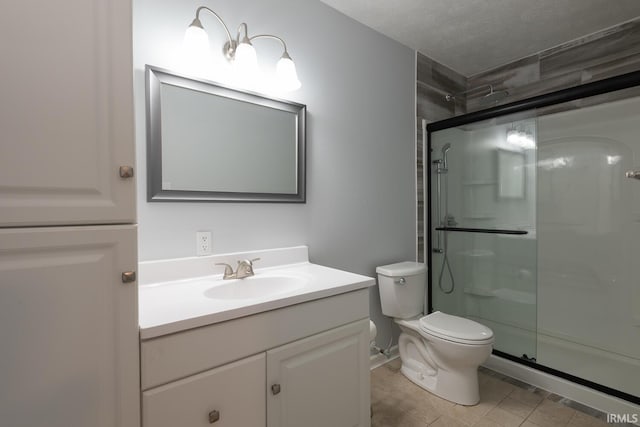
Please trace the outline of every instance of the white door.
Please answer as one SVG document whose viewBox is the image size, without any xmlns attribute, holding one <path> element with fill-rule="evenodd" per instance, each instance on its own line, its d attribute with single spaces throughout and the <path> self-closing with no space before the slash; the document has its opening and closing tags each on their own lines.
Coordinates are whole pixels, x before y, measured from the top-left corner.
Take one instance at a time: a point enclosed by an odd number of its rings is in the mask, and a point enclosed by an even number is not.
<svg viewBox="0 0 640 427">
<path fill-rule="evenodd" d="M 0 2 L 0 125 L 0 226 L 16 226 L 135 222 L 135 184 L 132 178 L 120 178 L 120 166 L 134 166 L 131 0 L 81 0 L 37 1 L 4 1 Z"/>
<path fill-rule="evenodd" d="M 217 427 L 264 427 L 266 414 L 264 388 L 265 376 L 265 353 L 247 358 L 143 392 L 143 427 L 207 427 L 213 425 Z"/>
<path fill-rule="evenodd" d="M 139 425 L 139 374 L 136 282 L 122 283 L 122 273 L 136 270 L 136 226 L 122 226 L 37 228 L 0 230 L 0 425 L 10 427 L 133 427 Z"/>
<path fill-rule="evenodd" d="M 267 427 L 368 427 L 370 423 L 369 360 L 368 354 L 369 328 L 369 321 L 366 319 L 338 328 L 271 350 L 267 352 Z"/>
</svg>

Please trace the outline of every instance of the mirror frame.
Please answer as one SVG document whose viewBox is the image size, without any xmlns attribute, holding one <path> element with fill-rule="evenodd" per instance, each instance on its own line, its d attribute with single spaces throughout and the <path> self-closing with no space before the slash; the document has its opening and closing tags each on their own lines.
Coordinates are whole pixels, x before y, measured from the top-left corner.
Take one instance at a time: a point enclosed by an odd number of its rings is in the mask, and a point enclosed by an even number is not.
<svg viewBox="0 0 640 427">
<path fill-rule="evenodd" d="M 269 97 L 252 92 L 233 88 L 203 79 L 197 79 L 147 64 L 145 68 L 146 92 L 147 177 L 147 202 L 255 202 L 278 203 L 306 203 L 306 105 Z M 297 193 L 265 193 L 210 191 L 167 190 L 162 188 L 162 144 L 161 121 L 161 84 L 166 84 L 206 93 L 296 114 L 297 170 Z"/>
</svg>

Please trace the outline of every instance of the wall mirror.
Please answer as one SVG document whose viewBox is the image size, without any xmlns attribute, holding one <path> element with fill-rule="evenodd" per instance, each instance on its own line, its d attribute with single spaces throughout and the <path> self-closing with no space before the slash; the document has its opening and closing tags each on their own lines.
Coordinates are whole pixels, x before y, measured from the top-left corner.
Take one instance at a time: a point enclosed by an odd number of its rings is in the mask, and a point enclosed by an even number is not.
<svg viewBox="0 0 640 427">
<path fill-rule="evenodd" d="M 235 89 L 204 80 L 189 78 L 155 67 L 146 65 L 147 155 L 148 201 L 284 202 L 305 203 L 305 127 L 306 107 L 300 104 L 266 97 L 255 93 Z"/>
<path fill-rule="evenodd" d="M 498 198 L 508 198 L 521 199 L 525 197 L 525 174 L 526 170 L 525 165 L 526 161 L 524 153 L 509 150 L 497 149 L 498 179 Z"/>
</svg>

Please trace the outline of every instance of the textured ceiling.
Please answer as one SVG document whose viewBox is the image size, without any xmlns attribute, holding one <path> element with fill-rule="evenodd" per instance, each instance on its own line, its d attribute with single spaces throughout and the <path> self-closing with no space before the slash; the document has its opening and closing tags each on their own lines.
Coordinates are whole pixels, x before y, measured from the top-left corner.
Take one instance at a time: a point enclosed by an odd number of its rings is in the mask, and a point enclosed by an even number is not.
<svg viewBox="0 0 640 427">
<path fill-rule="evenodd" d="M 632 19 L 640 15 L 640 0 L 320 0 L 356 20 L 424 54 L 466 76 L 470 76 Z"/>
</svg>

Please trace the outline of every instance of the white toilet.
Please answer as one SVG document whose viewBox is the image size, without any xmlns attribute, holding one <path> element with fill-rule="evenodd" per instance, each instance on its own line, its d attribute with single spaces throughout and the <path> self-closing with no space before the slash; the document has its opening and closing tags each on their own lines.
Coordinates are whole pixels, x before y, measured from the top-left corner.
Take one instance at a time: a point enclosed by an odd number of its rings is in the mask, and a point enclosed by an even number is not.
<svg viewBox="0 0 640 427">
<path fill-rule="evenodd" d="M 474 405 L 480 402 L 477 369 L 490 356 L 494 339 L 492 330 L 481 324 L 471 320 L 446 314 L 439 311 L 423 316 L 423 307 L 426 283 L 426 268 L 424 264 L 413 262 L 403 262 L 395 264 L 381 266 L 376 269 L 383 314 L 393 318 L 402 330 L 398 345 L 402 364 L 401 371 L 406 377 L 419 386 L 443 398 L 462 405 Z"/>
</svg>

